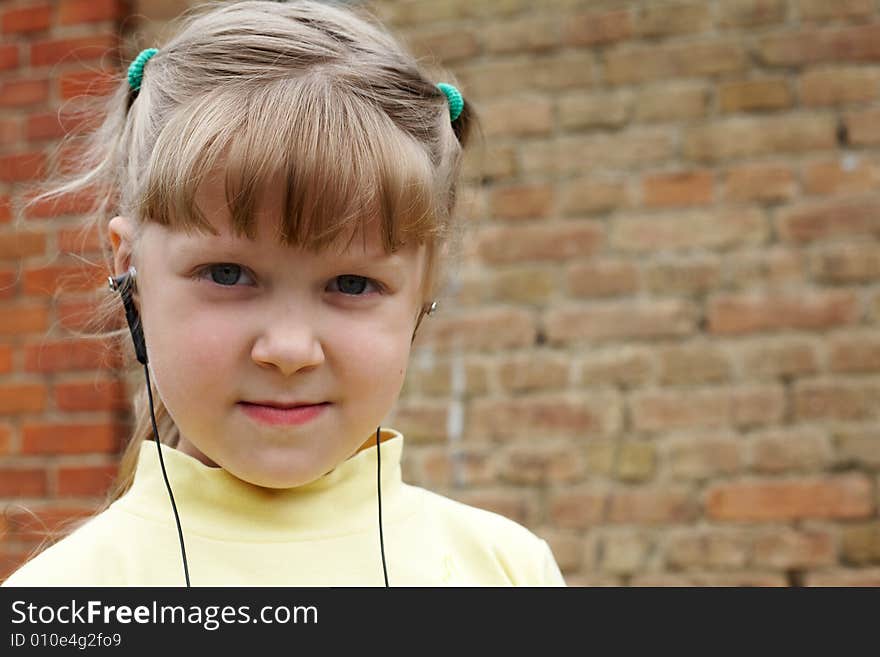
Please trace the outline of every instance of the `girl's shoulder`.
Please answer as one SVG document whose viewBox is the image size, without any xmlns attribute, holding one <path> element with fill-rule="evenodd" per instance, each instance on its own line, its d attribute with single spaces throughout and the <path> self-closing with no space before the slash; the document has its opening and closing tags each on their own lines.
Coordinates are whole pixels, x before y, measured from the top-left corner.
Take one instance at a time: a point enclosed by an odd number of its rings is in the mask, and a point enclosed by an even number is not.
<svg viewBox="0 0 880 657">
<path fill-rule="evenodd" d="M 424 521 L 430 524 L 431 533 L 450 544 L 461 554 L 469 554 L 474 559 L 491 561 L 506 573 L 508 581 L 513 584 L 543 586 L 565 586 L 564 581 L 547 542 L 523 525 L 499 513 L 473 506 L 427 489 L 419 488 L 424 500 Z"/>
<path fill-rule="evenodd" d="M 125 552 L 123 545 L 125 533 L 114 526 L 114 512 L 112 507 L 90 517 L 71 532 L 27 561 L 9 576 L 0 586 L 7 587 L 106 586 L 118 580 L 119 557 Z"/>
</svg>

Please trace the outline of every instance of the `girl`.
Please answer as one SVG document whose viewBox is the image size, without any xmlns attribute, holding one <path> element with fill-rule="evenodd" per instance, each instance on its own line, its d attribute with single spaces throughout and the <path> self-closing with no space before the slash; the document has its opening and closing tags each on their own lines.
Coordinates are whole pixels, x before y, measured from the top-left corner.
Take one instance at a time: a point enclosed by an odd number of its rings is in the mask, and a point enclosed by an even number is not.
<svg viewBox="0 0 880 657">
<path fill-rule="evenodd" d="M 454 86 L 432 83 L 390 34 L 367 14 L 319 2 L 245 2 L 202 5 L 164 47 L 142 51 L 112 97 L 106 118 L 94 135 L 85 173 L 55 191 L 100 190 L 97 217 L 116 214 L 100 231 L 113 247 L 108 311 L 127 317 L 128 327 L 111 334 L 123 338 L 143 365 L 146 387 L 135 403 L 136 426 L 106 507 L 13 573 L 6 586 L 306 586 L 565 585 L 547 543 L 513 521 L 401 482 L 402 433 L 379 425 L 400 394 L 413 338 L 424 315 L 431 312 L 442 266 L 456 235 L 453 213 L 457 177 L 473 114 Z"/>
</svg>

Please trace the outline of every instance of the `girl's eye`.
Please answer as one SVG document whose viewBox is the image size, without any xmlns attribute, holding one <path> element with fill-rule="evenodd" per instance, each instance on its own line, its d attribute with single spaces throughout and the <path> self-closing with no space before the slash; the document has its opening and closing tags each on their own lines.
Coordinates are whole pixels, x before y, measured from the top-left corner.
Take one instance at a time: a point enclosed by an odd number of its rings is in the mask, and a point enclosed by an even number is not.
<svg viewBox="0 0 880 657">
<path fill-rule="evenodd" d="M 221 263 L 206 266 L 199 270 L 196 277 L 200 279 L 203 278 L 205 273 L 210 272 L 212 281 L 218 285 L 230 287 L 234 285 L 235 281 L 238 280 L 240 274 L 243 270 L 242 266 L 228 263 Z"/>
<path fill-rule="evenodd" d="M 370 278 L 356 275 L 339 275 L 332 280 L 339 282 L 340 291 L 347 296 L 363 297 L 368 295 L 363 293 L 365 287 L 371 285 L 375 288 L 377 292 L 381 292 L 381 286 Z"/>
<path fill-rule="evenodd" d="M 229 263 L 221 263 L 205 266 L 196 273 L 196 278 L 204 278 L 206 274 L 210 272 L 212 282 L 224 287 L 234 287 L 241 274 L 244 270 L 241 266 Z M 339 275 L 332 280 L 338 282 L 339 291 L 346 296 L 359 297 L 366 297 L 365 288 L 372 285 L 377 294 L 382 291 L 381 285 L 369 278 L 356 275 Z"/>
</svg>

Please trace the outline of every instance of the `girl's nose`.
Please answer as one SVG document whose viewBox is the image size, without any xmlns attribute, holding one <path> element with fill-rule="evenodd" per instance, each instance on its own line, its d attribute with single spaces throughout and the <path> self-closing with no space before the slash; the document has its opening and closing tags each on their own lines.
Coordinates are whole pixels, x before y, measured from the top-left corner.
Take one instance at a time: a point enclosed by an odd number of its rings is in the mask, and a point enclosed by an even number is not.
<svg viewBox="0 0 880 657">
<path fill-rule="evenodd" d="M 252 358 L 258 364 L 265 367 L 273 367 L 286 376 L 303 369 L 313 368 L 321 364 L 325 359 L 323 347 L 317 333 L 311 325 L 299 318 L 292 321 L 275 322 L 260 334 L 252 349 Z"/>
</svg>

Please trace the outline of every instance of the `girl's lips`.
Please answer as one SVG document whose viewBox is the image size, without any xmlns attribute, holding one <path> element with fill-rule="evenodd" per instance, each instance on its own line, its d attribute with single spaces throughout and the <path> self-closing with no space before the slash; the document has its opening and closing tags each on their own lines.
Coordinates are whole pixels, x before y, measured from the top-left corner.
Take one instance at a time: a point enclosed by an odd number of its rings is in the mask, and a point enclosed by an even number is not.
<svg viewBox="0 0 880 657">
<path fill-rule="evenodd" d="M 329 402 L 319 404 L 286 409 L 265 406 L 243 402 L 239 402 L 239 405 L 248 416 L 261 423 L 273 425 L 288 425 L 303 424 L 315 418 L 323 412 L 330 404 Z"/>
</svg>

